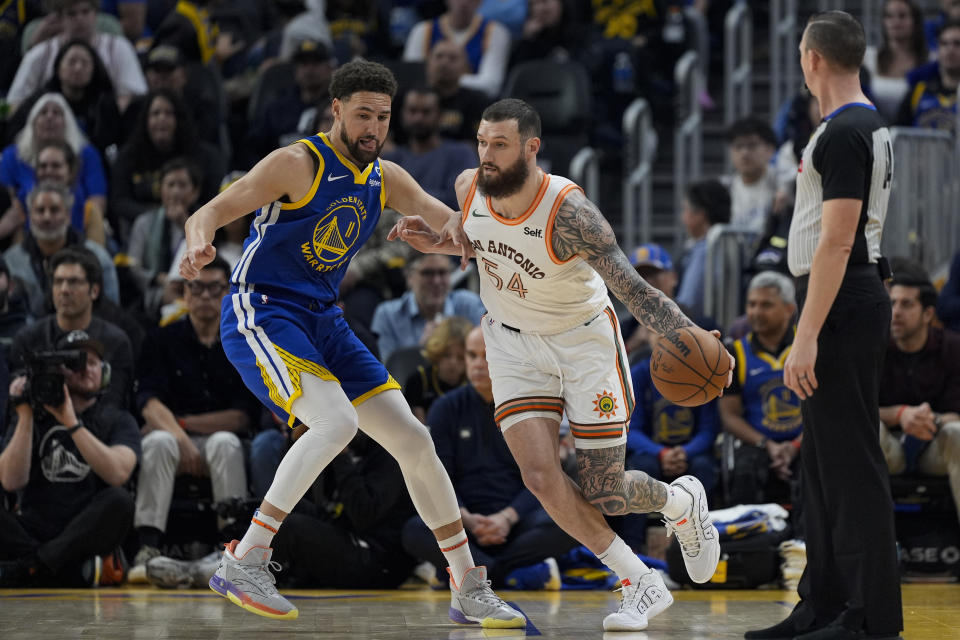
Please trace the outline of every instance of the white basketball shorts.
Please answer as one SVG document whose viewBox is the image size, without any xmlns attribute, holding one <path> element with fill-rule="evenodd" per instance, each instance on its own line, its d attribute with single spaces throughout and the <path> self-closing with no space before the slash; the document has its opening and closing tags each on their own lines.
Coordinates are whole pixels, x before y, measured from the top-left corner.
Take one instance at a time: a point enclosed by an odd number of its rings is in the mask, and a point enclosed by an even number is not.
<svg viewBox="0 0 960 640">
<path fill-rule="evenodd" d="M 565 410 L 578 449 L 599 449 L 626 443 L 626 431 L 634 405 L 628 359 L 613 308 L 609 305 L 589 322 L 559 334 L 547 335 L 520 332 L 487 315 L 481 321 L 494 396 L 496 421 L 502 432 L 528 417 L 544 417 L 559 421 Z"/>
</svg>

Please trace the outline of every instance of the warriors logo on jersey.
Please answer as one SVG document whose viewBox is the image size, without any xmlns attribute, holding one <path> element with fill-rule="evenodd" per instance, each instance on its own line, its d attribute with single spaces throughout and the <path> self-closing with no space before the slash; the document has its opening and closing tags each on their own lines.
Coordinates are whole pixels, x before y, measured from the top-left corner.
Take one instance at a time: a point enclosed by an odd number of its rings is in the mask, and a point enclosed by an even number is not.
<svg viewBox="0 0 960 640">
<path fill-rule="evenodd" d="M 765 381 L 759 388 L 758 393 L 761 401 L 763 426 L 771 432 L 779 434 L 792 434 L 800 428 L 802 420 L 798 397 L 783 383 L 782 375 Z"/>
<path fill-rule="evenodd" d="M 304 242 L 301 246 L 301 252 L 312 268 L 321 273 L 336 269 L 346 260 L 359 235 L 362 224 L 368 216 L 363 200 L 355 196 L 348 196 L 334 201 L 328 206 L 327 211 L 317 222 L 314 228 L 312 242 Z"/>
</svg>

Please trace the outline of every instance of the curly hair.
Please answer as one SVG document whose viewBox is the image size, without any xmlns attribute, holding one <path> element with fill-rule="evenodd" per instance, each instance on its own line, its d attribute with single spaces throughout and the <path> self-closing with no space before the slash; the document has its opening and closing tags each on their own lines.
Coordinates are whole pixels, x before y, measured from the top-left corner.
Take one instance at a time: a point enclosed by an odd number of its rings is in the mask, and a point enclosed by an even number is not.
<svg viewBox="0 0 960 640">
<path fill-rule="evenodd" d="M 346 101 L 355 93 L 363 91 L 389 95 L 393 99 L 397 90 L 397 82 L 392 72 L 386 67 L 380 64 L 362 59 L 357 59 L 343 65 L 333 74 L 329 90 L 331 98 Z"/>
</svg>

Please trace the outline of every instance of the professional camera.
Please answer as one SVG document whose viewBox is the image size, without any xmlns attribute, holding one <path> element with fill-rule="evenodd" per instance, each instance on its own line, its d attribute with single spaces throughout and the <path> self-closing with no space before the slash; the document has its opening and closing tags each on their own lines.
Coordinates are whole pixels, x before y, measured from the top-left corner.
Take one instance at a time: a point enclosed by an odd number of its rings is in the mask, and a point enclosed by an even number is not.
<svg viewBox="0 0 960 640">
<path fill-rule="evenodd" d="M 35 412 L 43 409 L 44 405 L 57 407 L 63 404 L 65 400 L 63 388 L 65 380 L 61 365 L 75 372 L 83 371 L 86 367 L 87 353 L 83 349 L 75 350 L 41 351 L 27 355 L 25 366 L 27 378 L 27 395 Z"/>
</svg>

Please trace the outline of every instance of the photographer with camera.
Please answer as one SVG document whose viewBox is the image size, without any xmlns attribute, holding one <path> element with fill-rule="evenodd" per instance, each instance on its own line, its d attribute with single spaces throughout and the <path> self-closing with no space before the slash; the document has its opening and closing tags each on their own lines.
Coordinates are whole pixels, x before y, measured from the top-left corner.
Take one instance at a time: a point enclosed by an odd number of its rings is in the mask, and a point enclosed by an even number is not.
<svg viewBox="0 0 960 640">
<path fill-rule="evenodd" d="M 132 414 L 98 400 L 109 384 L 109 365 L 104 359 L 104 346 L 83 331 L 76 330 L 64 335 L 55 345 L 56 351 L 35 354 L 29 359 L 26 373 L 16 375 L 11 383 L 9 402 L 16 420 L 8 426 L 0 455 L 0 486 L 7 491 L 20 493 L 20 513 L 0 510 L 0 587 L 57 586 L 93 586 L 103 571 L 122 579 L 121 563 L 114 554 L 133 524 L 134 499 L 125 488 L 140 455 L 140 436 Z M 109 562 L 101 564 L 100 556 L 108 556 Z"/>
<path fill-rule="evenodd" d="M 50 283 L 55 313 L 41 318 L 18 333 L 11 345 L 10 369 L 16 369 L 23 365 L 30 353 L 52 349 L 61 337 L 74 330 L 84 331 L 104 347 L 104 357 L 112 366 L 112 381 L 101 400 L 127 410 L 131 407 L 134 376 L 133 353 L 129 338 L 119 327 L 93 314 L 94 303 L 101 294 L 103 274 L 96 256 L 82 247 L 68 247 L 57 252 L 50 260 Z"/>
</svg>

